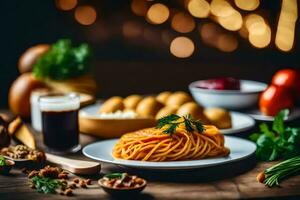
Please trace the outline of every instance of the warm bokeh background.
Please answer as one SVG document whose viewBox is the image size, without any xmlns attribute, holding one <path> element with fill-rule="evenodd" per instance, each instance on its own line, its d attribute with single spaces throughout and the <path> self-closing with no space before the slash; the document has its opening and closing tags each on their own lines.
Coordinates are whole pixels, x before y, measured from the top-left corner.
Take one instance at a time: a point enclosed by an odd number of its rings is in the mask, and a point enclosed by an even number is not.
<svg viewBox="0 0 300 200">
<path fill-rule="evenodd" d="M 289 52 L 280 51 L 275 44 L 275 38 L 281 7 L 281 0 L 275 0 L 271 1 L 261 0 L 258 8 L 254 11 L 242 11 L 230 0 L 234 8 L 240 12 L 244 18 L 251 13 L 257 13 L 264 17 L 265 21 L 271 32 L 271 41 L 267 43 L 265 48 L 256 48 L 259 44 L 250 44 L 248 38 L 243 38 L 241 31 L 228 31 L 226 27 L 220 27 L 217 17 L 196 18 L 188 15 L 189 9 L 184 7 L 183 1 L 146 1 L 148 8 L 152 5 L 159 2 L 165 4 L 170 10 L 170 15 L 164 23 L 155 25 L 144 17 L 134 14 L 135 8 L 133 4 L 137 2 L 138 12 L 143 10 L 143 3 L 139 4 L 139 0 L 134 1 L 128 0 L 111 1 L 85 0 L 71 1 L 71 8 L 64 7 L 63 0 L 59 1 L 50 0 L 46 1 L 34 0 L 20 1 L 12 0 L 0 2 L 1 14 L 1 29 L 0 34 L 1 46 L 0 50 L 2 62 L 1 61 L 0 82 L 1 86 L 0 107 L 7 107 L 7 92 L 12 81 L 18 76 L 17 63 L 19 57 L 26 48 L 39 43 L 51 43 L 61 38 L 70 38 L 75 42 L 88 42 L 94 50 L 94 57 L 92 65 L 94 75 L 100 88 L 98 97 L 106 97 L 112 95 L 126 95 L 132 93 L 154 93 L 164 90 L 186 90 L 189 83 L 195 80 L 213 77 L 232 76 L 237 78 L 250 79 L 268 82 L 275 71 L 280 68 L 285 67 L 299 68 L 300 61 L 299 56 L 299 22 L 296 23 L 294 46 Z M 191 51 L 192 55 L 185 58 L 179 58 L 174 55 L 170 54 L 170 43 L 176 36 L 185 36 L 191 39 L 195 47 L 194 51 L 188 46 L 177 47 L 177 51 Z M 174 15 L 180 11 L 185 11 L 187 18 L 179 19 L 172 22 Z M 208 28 L 205 32 L 204 27 L 217 30 L 217 36 L 223 36 L 224 41 L 218 37 L 210 37 L 214 34 Z M 80 23 L 91 23 L 91 25 L 84 25 Z M 96 19 L 93 17 L 96 12 Z"/>
</svg>

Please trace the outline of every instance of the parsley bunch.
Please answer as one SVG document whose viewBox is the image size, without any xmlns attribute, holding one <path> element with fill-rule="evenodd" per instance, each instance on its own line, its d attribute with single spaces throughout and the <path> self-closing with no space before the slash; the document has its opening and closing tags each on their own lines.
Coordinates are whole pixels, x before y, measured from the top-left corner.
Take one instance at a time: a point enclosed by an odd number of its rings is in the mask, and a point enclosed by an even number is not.
<svg viewBox="0 0 300 200">
<path fill-rule="evenodd" d="M 89 69 L 89 63 L 88 63 L 91 53 L 90 49 L 88 45 L 84 43 L 78 46 L 79 47 L 74 47 L 71 40 L 66 39 L 62 39 L 51 45 L 50 49 L 43 55 L 39 58 L 33 67 L 33 72 L 36 77 L 41 78 L 47 78 L 55 80 L 63 80 L 75 77 L 86 74 Z"/>
<path fill-rule="evenodd" d="M 267 124 L 264 123 L 260 124 L 260 133 L 254 133 L 249 138 L 257 144 L 257 149 L 256 154 L 258 159 L 266 161 L 271 161 L 281 159 L 287 159 L 295 156 L 300 154 L 300 128 L 290 127 L 286 127 L 284 123 L 284 119 L 288 116 L 289 112 L 288 110 L 282 110 L 275 118 L 271 128 L 269 128 Z"/>
<path fill-rule="evenodd" d="M 177 115 L 173 114 L 172 114 L 158 120 L 158 123 L 156 127 L 157 128 L 159 129 L 167 127 L 163 131 L 163 132 L 171 135 L 176 132 L 176 130 L 180 124 L 184 123 L 185 128 L 188 132 L 192 132 L 196 130 L 196 131 L 200 132 L 200 133 L 204 131 L 204 128 L 201 122 L 192 118 L 191 115 L 188 115 L 181 117 Z"/>
</svg>

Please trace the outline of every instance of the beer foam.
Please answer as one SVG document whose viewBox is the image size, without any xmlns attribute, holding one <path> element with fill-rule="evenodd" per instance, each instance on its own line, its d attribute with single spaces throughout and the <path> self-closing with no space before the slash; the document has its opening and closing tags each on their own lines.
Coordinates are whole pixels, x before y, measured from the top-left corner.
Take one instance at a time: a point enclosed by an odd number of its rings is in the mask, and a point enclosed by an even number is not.
<svg viewBox="0 0 300 200">
<path fill-rule="evenodd" d="M 39 102 L 40 110 L 43 111 L 70 111 L 79 109 L 80 105 L 79 97 L 77 98 L 72 97 L 68 96 L 46 96 L 48 97 L 44 97 L 40 98 Z"/>
</svg>

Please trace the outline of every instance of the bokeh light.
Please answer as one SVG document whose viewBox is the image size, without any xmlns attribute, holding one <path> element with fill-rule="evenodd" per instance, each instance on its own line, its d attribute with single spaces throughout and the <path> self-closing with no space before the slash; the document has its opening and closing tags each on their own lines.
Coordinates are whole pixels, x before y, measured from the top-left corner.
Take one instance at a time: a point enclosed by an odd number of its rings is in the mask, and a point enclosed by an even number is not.
<svg viewBox="0 0 300 200">
<path fill-rule="evenodd" d="M 165 22 L 169 18 L 170 12 L 168 7 L 163 4 L 159 3 L 155 3 L 157 4 L 153 4 L 149 9 L 147 13 L 147 18 L 150 23 L 155 24 L 161 24 Z"/>
<path fill-rule="evenodd" d="M 241 9 L 244 10 L 248 11 L 252 11 L 256 9 L 256 7 L 257 9 L 260 3 L 260 0 L 234 0 L 236 6 Z"/>
<path fill-rule="evenodd" d="M 238 48 L 238 41 L 235 36 L 234 36 L 230 34 L 223 34 L 219 36 L 217 42 L 217 47 L 220 51 L 227 52 L 232 52 Z"/>
<path fill-rule="evenodd" d="M 267 25 L 266 25 L 263 33 L 258 34 L 256 33 L 249 32 L 249 42 L 255 47 L 260 48 L 264 48 L 268 46 L 270 44 L 271 40 L 271 30 L 269 26 Z"/>
<path fill-rule="evenodd" d="M 298 5 L 297 0 L 282 0 L 282 4 L 281 11 L 279 19 L 278 24 L 275 40 L 275 45 L 276 43 L 277 48 L 283 51 L 290 51 L 293 47 L 294 46 L 295 30 L 296 23 L 298 16 Z"/>
<path fill-rule="evenodd" d="M 146 16 L 147 12 L 149 7 L 148 2 L 147 0 L 132 0 L 131 5 L 131 9 L 133 13 L 139 16 Z"/>
<path fill-rule="evenodd" d="M 93 24 L 96 20 L 97 16 L 97 12 L 96 11 L 92 6 L 87 6 L 88 5 L 84 6 L 78 6 L 75 11 L 75 18 L 77 22 L 83 25 L 89 25 Z"/>
<path fill-rule="evenodd" d="M 241 15 L 238 11 L 234 10 L 233 11 L 230 15 L 229 15 L 225 17 L 218 17 L 218 20 L 217 20 L 222 27 L 226 29 L 231 31 L 235 31 L 239 30 L 242 26 L 243 24 L 243 20 Z"/>
<path fill-rule="evenodd" d="M 200 18 L 204 18 L 208 17 L 208 16 L 210 12 L 210 4 L 205 0 L 188 0 L 186 6 L 190 14 L 195 17 Z"/>
<path fill-rule="evenodd" d="M 232 7 L 226 0 L 212 0 L 210 6 L 212 14 L 218 17 L 226 17 L 232 15 L 235 10 Z"/>
<path fill-rule="evenodd" d="M 171 27 L 176 31 L 182 33 L 187 33 L 193 31 L 195 27 L 195 23 L 194 18 L 190 15 L 184 12 L 177 12 L 172 18 L 171 23 Z"/>
<path fill-rule="evenodd" d="M 71 10 L 76 7 L 77 3 L 77 0 L 56 0 L 55 2 L 58 9 L 66 11 Z"/>
<path fill-rule="evenodd" d="M 175 56 L 179 58 L 185 58 L 190 57 L 193 53 L 195 49 L 195 47 L 194 43 L 190 38 L 181 36 L 180 37 L 176 37 L 171 43 L 170 48 L 170 52 Z"/>
</svg>

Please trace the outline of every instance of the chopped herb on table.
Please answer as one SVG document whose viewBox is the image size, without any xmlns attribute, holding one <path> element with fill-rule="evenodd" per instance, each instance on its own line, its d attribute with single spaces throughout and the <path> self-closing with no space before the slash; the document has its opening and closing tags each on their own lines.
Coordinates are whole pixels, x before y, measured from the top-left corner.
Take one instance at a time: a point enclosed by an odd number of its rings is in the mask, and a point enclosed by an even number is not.
<svg viewBox="0 0 300 200">
<path fill-rule="evenodd" d="M 47 177 L 34 176 L 31 180 L 33 184 L 37 190 L 38 192 L 47 194 L 52 193 L 56 193 L 56 189 L 58 189 L 64 185 L 63 182 L 60 181 L 56 179 L 54 179 Z"/>
<path fill-rule="evenodd" d="M 284 123 L 284 119 L 288 116 L 289 112 L 288 110 L 282 110 L 275 118 L 271 128 L 265 123 L 260 124 L 260 133 L 255 133 L 250 136 L 250 139 L 255 142 L 256 142 L 257 146 L 256 155 L 259 160 L 268 161 L 272 161 L 280 159 L 286 159 L 291 158 L 295 156 L 300 155 L 300 128 L 292 127 L 286 127 Z"/>
</svg>

